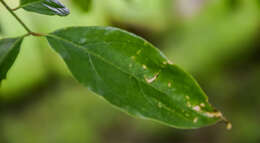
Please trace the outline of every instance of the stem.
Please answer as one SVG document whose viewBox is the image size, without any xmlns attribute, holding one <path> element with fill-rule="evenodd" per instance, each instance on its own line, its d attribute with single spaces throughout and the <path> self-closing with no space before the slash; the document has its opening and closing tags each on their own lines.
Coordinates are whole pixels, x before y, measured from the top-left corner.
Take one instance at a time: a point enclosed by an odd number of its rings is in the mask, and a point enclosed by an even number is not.
<svg viewBox="0 0 260 143">
<path fill-rule="evenodd" d="M 25 24 L 12 10 L 4 1 L 5 0 L 0 0 L 0 1 L 4 6 L 16 19 L 24 28 L 28 33 L 32 33 L 32 32 Z"/>
<path fill-rule="evenodd" d="M 16 10 L 20 9 L 20 6 L 17 7 L 12 9 L 12 11 L 16 11 Z"/>
<path fill-rule="evenodd" d="M 14 10 L 16 10 L 20 8 L 21 7 L 18 7 L 12 10 L 4 1 L 5 0 L 0 0 L 0 1 L 4 6 L 15 18 L 23 27 L 23 28 L 29 33 L 24 36 L 28 36 L 30 35 L 34 36 L 38 36 L 38 37 L 42 36 L 46 36 L 46 34 L 44 34 L 33 32 L 29 29 L 26 25 L 14 12 Z"/>
</svg>

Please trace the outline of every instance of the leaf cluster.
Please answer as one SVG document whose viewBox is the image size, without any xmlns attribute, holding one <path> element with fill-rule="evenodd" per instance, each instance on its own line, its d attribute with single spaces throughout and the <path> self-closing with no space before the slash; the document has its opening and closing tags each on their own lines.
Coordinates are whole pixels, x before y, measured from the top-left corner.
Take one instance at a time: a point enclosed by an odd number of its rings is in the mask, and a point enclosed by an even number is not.
<svg viewBox="0 0 260 143">
<path fill-rule="evenodd" d="M 48 34 L 41 34 L 30 31 L 27 27 L 28 34 L 14 38 L 5 38 L 0 40 L 0 82 L 5 79 L 8 71 L 14 63 L 19 51 L 23 39 L 28 36 L 44 36 L 47 40 L 52 48 L 62 58 L 73 75 L 79 82 L 102 97 L 116 107 L 125 112 L 135 117 L 143 118 L 153 120 L 173 127 L 187 129 L 198 128 L 214 124 L 219 121 L 226 121 L 220 112 L 214 109 L 209 103 L 207 97 L 193 77 L 174 64 L 160 51 L 147 41 L 136 35 L 120 29 L 112 27 L 104 27 L 93 26 L 89 27 L 74 27 L 64 28 Z M 28 11 L 40 14 L 51 15 L 65 16 L 69 14 L 69 10 L 62 3 L 57 0 L 20 0 L 20 5 L 17 9 L 22 8 Z M 4 0 L 0 0 L 4 4 Z M 21 22 L 24 27 L 26 25 Z"/>
</svg>

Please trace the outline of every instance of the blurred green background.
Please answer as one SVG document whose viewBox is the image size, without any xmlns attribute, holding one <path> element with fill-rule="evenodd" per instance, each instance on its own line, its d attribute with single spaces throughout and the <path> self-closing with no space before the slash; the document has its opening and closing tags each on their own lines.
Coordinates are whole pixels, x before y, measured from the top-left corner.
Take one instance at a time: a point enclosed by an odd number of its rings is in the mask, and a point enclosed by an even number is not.
<svg viewBox="0 0 260 143">
<path fill-rule="evenodd" d="M 196 130 L 179 130 L 149 121 L 133 118 L 115 109 L 111 105 L 83 87 L 71 77 L 70 73 L 60 58 L 50 48 L 44 38 L 27 37 L 24 41 L 18 58 L 0 87 L 0 143 L 192 143 L 260 143 L 260 92 L 258 88 L 260 88 L 260 0 L 254 0 L 92 0 L 65 0 L 61 1 L 72 11 L 69 17 L 45 16 L 18 10 L 18 15 L 35 31 L 44 33 L 51 32 L 59 28 L 71 26 L 109 25 L 125 29 L 143 37 L 161 49 L 173 62 L 192 74 L 198 81 L 209 97 L 210 102 L 224 113 L 227 118 L 233 123 L 232 131 L 226 131 L 224 123 Z M 19 23 L 0 5 L 0 37 L 12 37 L 24 34 L 24 30 Z M 6 1 L 12 7 L 18 6 L 18 0 Z"/>
</svg>

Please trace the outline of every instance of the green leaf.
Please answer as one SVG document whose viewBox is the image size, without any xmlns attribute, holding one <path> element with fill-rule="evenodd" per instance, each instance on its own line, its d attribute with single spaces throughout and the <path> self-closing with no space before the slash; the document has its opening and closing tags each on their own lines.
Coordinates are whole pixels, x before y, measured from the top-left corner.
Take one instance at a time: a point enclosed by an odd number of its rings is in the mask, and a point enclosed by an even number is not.
<svg viewBox="0 0 260 143">
<path fill-rule="evenodd" d="M 81 83 L 104 98 L 112 104 L 118 107 L 124 111 L 134 116 L 157 121 L 173 127 L 186 129 L 197 128 L 210 125 L 224 119 L 221 113 L 217 111 L 208 103 L 208 99 L 197 83 L 192 77 L 177 66 L 173 64 L 157 49 L 154 46 L 143 39 L 135 35 L 119 29 L 110 27 L 73 27 L 59 30 L 48 35 L 47 38 L 49 43 L 54 50 L 59 53 L 76 79 Z"/>
<path fill-rule="evenodd" d="M 47 15 L 54 15 L 65 16 L 69 14 L 70 13 L 68 8 L 67 8 L 61 3 L 57 0 L 20 0 L 20 5 L 19 7 L 24 9 L 28 11 L 34 12 Z"/>
<path fill-rule="evenodd" d="M 92 0 L 71 0 L 73 4 L 75 4 L 78 8 L 84 12 L 88 12 L 90 9 L 91 8 Z"/>
<path fill-rule="evenodd" d="M 13 64 L 19 52 L 21 43 L 22 43 L 23 37 L 19 37 L 15 38 L 5 38 L 0 40 L 0 82 L 4 79 L 6 78 L 6 74 Z"/>
</svg>

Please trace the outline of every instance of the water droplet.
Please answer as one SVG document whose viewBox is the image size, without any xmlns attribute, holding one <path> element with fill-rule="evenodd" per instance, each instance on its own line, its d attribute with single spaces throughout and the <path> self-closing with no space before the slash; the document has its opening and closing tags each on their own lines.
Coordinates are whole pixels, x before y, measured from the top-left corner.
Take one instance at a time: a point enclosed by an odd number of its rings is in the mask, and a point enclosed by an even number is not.
<svg viewBox="0 0 260 143">
<path fill-rule="evenodd" d="M 156 73 L 158 74 L 154 74 L 156 75 L 150 79 L 145 78 L 145 80 L 149 83 L 151 83 L 156 80 L 160 72 Z"/>
<path fill-rule="evenodd" d="M 171 87 L 171 82 L 169 82 L 168 85 L 168 87 Z"/>
<path fill-rule="evenodd" d="M 232 129 L 232 125 L 229 121 L 226 126 L 227 131 L 228 130 L 231 130 Z"/>
<path fill-rule="evenodd" d="M 173 63 L 169 60 L 168 59 L 168 64 L 172 65 Z"/>
<path fill-rule="evenodd" d="M 190 107 L 191 107 L 191 103 L 189 102 L 187 102 L 187 106 Z"/>
<path fill-rule="evenodd" d="M 135 56 L 131 56 L 131 59 L 134 60 L 137 58 Z"/>
<path fill-rule="evenodd" d="M 86 43 L 86 39 L 85 38 L 81 38 L 79 41 L 80 44 L 85 44 Z"/>
<path fill-rule="evenodd" d="M 158 104 L 159 109 L 160 108 L 162 108 L 162 103 L 160 101 Z"/>
<path fill-rule="evenodd" d="M 194 123 L 197 123 L 198 119 L 196 116 L 193 120 Z"/>
<path fill-rule="evenodd" d="M 205 112 L 206 116 L 211 117 L 209 118 L 218 117 L 222 117 L 223 116 L 221 112 L 206 112 L 206 114 Z"/>
<path fill-rule="evenodd" d="M 143 69 L 147 69 L 147 66 L 146 65 L 142 65 Z"/>
<path fill-rule="evenodd" d="M 193 107 L 193 111 L 194 110 L 199 112 L 201 110 L 200 106 L 197 105 Z"/>
<path fill-rule="evenodd" d="M 140 49 L 135 53 L 138 55 L 141 53 L 142 49 Z"/>
</svg>

